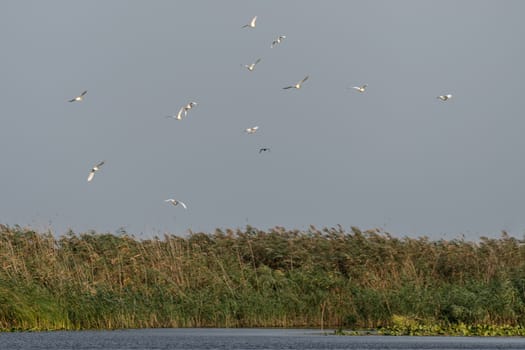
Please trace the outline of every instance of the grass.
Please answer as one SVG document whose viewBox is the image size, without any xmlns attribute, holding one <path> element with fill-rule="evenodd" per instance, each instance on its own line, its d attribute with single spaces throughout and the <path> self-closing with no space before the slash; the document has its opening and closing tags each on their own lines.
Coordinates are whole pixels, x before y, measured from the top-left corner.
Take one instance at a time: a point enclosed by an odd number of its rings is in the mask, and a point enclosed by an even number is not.
<svg viewBox="0 0 525 350">
<path fill-rule="evenodd" d="M 217 230 L 213 233 L 192 233 L 184 238 L 169 234 L 151 239 L 140 240 L 123 232 L 116 235 L 93 232 L 56 237 L 50 232 L 39 233 L 27 228 L 0 226 L 0 330 L 98 329 L 161 327 L 311 327 L 345 329 L 376 329 L 383 334 L 439 334 L 522 335 L 525 322 L 525 247 L 504 233 L 497 239 L 432 241 L 427 238 L 397 238 L 378 230 L 362 231 L 356 228 L 347 233 L 340 227 L 319 229 L 312 227 L 306 231 L 290 230 L 279 227 L 264 231 L 249 226 L 236 230 Z"/>
</svg>

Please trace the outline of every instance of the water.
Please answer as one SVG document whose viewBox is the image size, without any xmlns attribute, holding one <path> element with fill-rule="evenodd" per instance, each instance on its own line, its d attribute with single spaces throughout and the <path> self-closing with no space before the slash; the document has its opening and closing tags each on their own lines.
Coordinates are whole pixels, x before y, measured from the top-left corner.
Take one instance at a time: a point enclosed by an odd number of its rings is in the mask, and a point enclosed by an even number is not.
<svg viewBox="0 0 525 350">
<path fill-rule="evenodd" d="M 137 330 L 102 331 L 75 331 L 0 333 L 0 350 L 65 349 L 85 350 L 90 349 L 118 350 L 129 349 L 152 350 L 169 349 L 173 350 L 184 349 L 244 349 L 296 349 L 300 350 L 313 349 L 361 349 L 365 350 L 388 349 L 438 349 L 442 350 L 455 349 L 470 350 L 491 349 L 525 349 L 525 338 L 485 337 L 401 337 L 375 336 L 344 336 L 326 335 L 318 330 L 246 329 L 143 329 Z"/>
</svg>

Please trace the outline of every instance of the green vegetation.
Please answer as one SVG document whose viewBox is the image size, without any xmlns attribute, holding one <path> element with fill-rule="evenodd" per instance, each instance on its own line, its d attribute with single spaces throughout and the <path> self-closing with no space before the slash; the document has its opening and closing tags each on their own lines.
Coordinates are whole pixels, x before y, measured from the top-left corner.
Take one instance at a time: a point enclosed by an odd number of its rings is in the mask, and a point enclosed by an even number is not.
<svg viewBox="0 0 525 350">
<path fill-rule="evenodd" d="M 504 233 L 498 239 L 431 241 L 427 238 L 395 238 L 379 229 L 362 232 L 356 228 L 347 233 L 341 227 L 298 231 L 277 227 L 265 232 L 249 226 L 238 230 L 216 230 L 214 234 L 191 233 L 185 238 L 172 235 L 142 241 L 127 234 L 70 233 L 57 238 L 51 233 L 37 233 L 27 228 L 0 226 L 0 330 L 17 330 L 162 327 L 311 327 L 349 329 L 375 329 L 381 334 L 525 335 L 525 247 Z"/>
<path fill-rule="evenodd" d="M 394 315 L 392 319 L 393 323 L 390 327 L 378 330 L 378 334 L 387 335 L 411 335 L 420 336 L 435 335 L 458 336 L 525 336 L 525 328 L 519 325 L 512 326 L 510 325 L 499 325 L 477 324 L 467 325 L 462 322 L 454 324 L 426 324 L 420 320 Z"/>
</svg>

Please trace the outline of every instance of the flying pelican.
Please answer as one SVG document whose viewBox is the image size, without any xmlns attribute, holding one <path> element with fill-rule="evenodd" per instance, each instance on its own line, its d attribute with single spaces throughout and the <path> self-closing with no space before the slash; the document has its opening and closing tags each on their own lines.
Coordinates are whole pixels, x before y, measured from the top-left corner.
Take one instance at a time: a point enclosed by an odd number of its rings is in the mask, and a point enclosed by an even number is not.
<svg viewBox="0 0 525 350">
<path fill-rule="evenodd" d="M 361 86 L 355 86 L 351 88 L 359 92 L 364 93 L 367 87 L 367 84 L 365 84 Z"/>
<path fill-rule="evenodd" d="M 284 87 L 283 89 L 292 89 L 290 88 L 300 89 L 302 85 L 309 77 L 308 75 L 299 82 L 294 85 Z"/>
<path fill-rule="evenodd" d="M 249 134 L 253 134 L 256 133 L 259 127 L 257 126 L 253 126 L 255 127 L 252 127 L 245 129 L 245 132 Z"/>
<path fill-rule="evenodd" d="M 251 28 L 255 28 L 256 24 L 257 16 L 254 16 L 251 21 L 247 24 L 241 27 L 244 28 L 248 27 Z"/>
<path fill-rule="evenodd" d="M 77 96 L 72 99 L 68 100 L 68 102 L 79 102 L 83 101 L 84 97 L 87 93 L 87 90 L 86 90 L 81 93 L 81 94 Z"/>
<path fill-rule="evenodd" d="M 188 209 L 187 208 L 186 204 L 181 201 L 174 199 L 169 198 L 171 199 L 166 199 L 165 202 L 168 202 L 174 205 L 175 206 L 177 206 L 179 203 L 184 209 Z"/>
<path fill-rule="evenodd" d="M 271 47 L 272 48 L 273 48 L 279 44 L 287 37 L 284 35 L 280 35 L 272 42 Z"/>
<path fill-rule="evenodd" d="M 261 58 L 258 58 L 256 61 L 248 65 L 244 65 L 244 67 L 248 69 L 249 71 L 253 71 L 254 70 L 256 65 L 261 61 Z"/>
<path fill-rule="evenodd" d="M 267 152 L 271 151 L 271 149 L 267 147 L 264 147 L 259 149 L 259 154 L 263 152 Z"/>
<path fill-rule="evenodd" d="M 192 109 L 193 107 L 197 105 L 197 103 L 195 102 L 189 102 L 188 104 L 180 108 L 180 109 L 176 116 L 167 116 L 167 118 L 173 118 L 179 120 L 181 120 L 184 119 L 182 118 L 187 116 L 188 111 Z"/>
<path fill-rule="evenodd" d="M 451 94 L 447 94 L 445 95 L 441 95 L 436 97 L 442 101 L 446 101 L 450 99 L 451 97 L 452 99 L 452 95 Z"/>
<path fill-rule="evenodd" d="M 87 181 L 90 182 L 93 180 L 95 174 L 99 169 L 100 171 L 101 166 L 104 165 L 105 161 L 101 161 L 101 162 L 94 166 L 93 167 L 90 172 L 88 176 Z"/>
</svg>

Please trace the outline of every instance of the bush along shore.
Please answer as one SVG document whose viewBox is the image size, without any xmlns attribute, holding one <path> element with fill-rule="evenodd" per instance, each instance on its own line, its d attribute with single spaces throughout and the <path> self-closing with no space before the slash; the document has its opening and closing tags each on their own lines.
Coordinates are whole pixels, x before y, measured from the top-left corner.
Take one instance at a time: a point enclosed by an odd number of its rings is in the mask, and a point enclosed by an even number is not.
<svg viewBox="0 0 525 350">
<path fill-rule="evenodd" d="M 30 229 L 0 225 L 0 330 L 103 329 L 157 327 L 311 327 L 340 330 L 336 334 L 356 334 L 342 330 L 374 329 L 376 334 L 453 335 L 525 335 L 525 247 L 504 232 L 499 239 L 482 238 L 475 243 L 462 239 L 433 241 L 426 238 L 396 238 L 380 230 L 362 231 L 354 227 L 347 233 L 340 227 L 298 231 L 277 227 L 264 231 L 249 226 L 235 230 L 217 230 L 213 233 L 190 233 L 183 237 L 168 234 L 150 239 L 139 239 L 124 232 L 117 234 L 88 233 L 76 234 L 72 232 L 56 238 L 51 232 L 37 233 Z"/>
</svg>

